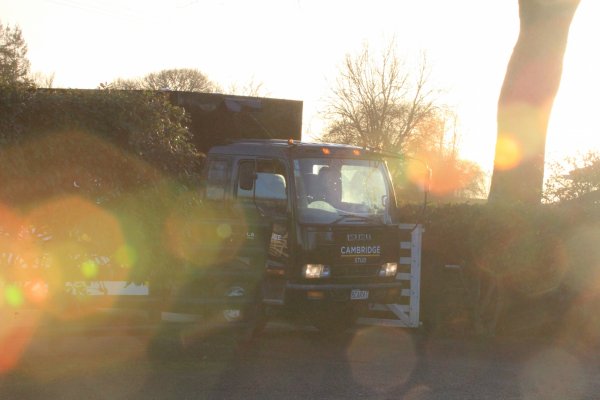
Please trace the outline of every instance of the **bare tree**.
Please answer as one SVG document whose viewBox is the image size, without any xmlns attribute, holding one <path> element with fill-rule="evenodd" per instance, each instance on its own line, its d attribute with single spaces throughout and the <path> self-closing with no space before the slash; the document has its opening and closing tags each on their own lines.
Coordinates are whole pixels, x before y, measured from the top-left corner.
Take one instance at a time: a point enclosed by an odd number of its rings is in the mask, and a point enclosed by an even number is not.
<svg viewBox="0 0 600 400">
<path fill-rule="evenodd" d="M 562 73 L 562 65 L 571 23 L 580 0 L 519 0 L 520 32 L 508 65 L 498 104 L 498 127 L 494 169 L 489 196 L 489 201 L 519 202 L 539 205 L 542 195 L 547 127 L 552 107 L 559 85 Z"/>
<path fill-rule="evenodd" d="M 140 90 L 144 89 L 144 83 L 142 79 L 131 79 L 117 78 L 117 79 L 107 84 L 100 84 L 100 88 L 105 89 L 107 88 L 121 90 Z"/>
<path fill-rule="evenodd" d="M 455 112 L 440 107 L 432 115 L 419 124 L 415 138 L 408 146 L 408 153 L 413 154 L 420 159 L 426 161 L 432 172 L 432 180 L 430 184 L 431 198 L 440 201 L 451 201 L 471 199 L 482 199 L 486 196 L 485 175 L 482 169 L 477 163 L 461 159 L 459 155 L 460 141 L 460 136 L 458 128 L 458 117 Z"/>
<path fill-rule="evenodd" d="M 481 197 L 484 192 L 484 174 L 480 167 L 474 163 L 462 160 L 458 156 L 458 136 L 455 112 L 436 103 L 436 91 L 429 86 L 429 73 L 425 56 L 421 61 L 415 75 L 411 75 L 406 67 L 397 56 L 391 41 L 379 56 L 373 58 L 367 45 L 355 56 L 347 55 L 324 113 L 329 123 L 327 131 L 319 140 L 330 142 L 345 143 L 411 155 L 427 162 L 433 171 L 432 192 L 439 200 L 460 197 Z M 409 201 L 422 198 L 418 186 L 426 172 L 415 174 L 414 165 L 392 162 L 390 166 L 397 191 L 404 200 Z"/>
<path fill-rule="evenodd" d="M 261 81 L 256 81 L 254 77 L 252 77 L 249 82 L 241 85 L 237 84 L 233 84 L 229 86 L 228 92 L 235 95 L 257 97 L 266 97 L 269 93 L 265 89 L 264 83 Z"/>
<path fill-rule="evenodd" d="M 55 74 L 56 73 L 45 74 L 41 72 L 37 72 L 32 74 L 31 74 L 30 78 L 34 85 L 38 88 L 52 88 L 54 84 Z"/>
<path fill-rule="evenodd" d="M 213 93 L 222 91 L 219 85 L 210 80 L 206 75 L 197 69 L 185 68 L 169 69 L 149 74 L 140 79 L 117 79 L 109 84 L 102 84 L 101 87 L 108 87 L 114 89 L 133 90 L 137 89 L 154 90 L 163 90 Z"/>
<path fill-rule="evenodd" d="M 331 95 L 328 99 L 324 117 L 330 122 L 327 131 L 321 139 L 325 141 L 348 143 L 380 149 L 403 151 L 418 134 L 417 126 L 435 114 L 434 91 L 428 88 L 428 70 L 425 56 L 421 62 L 414 80 L 395 53 L 392 41 L 377 59 L 371 56 L 369 46 L 365 45 L 360 53 L 355 56 L 347 55 Z"/>
<path fill-rule="evenodd" d="M 154 90 L 169 90 L 180 91 L 203 92 L 216 92 L 221 91 L 220 87 L 209 79 L 206 75 L 197 69 L 183 68 L 177 69 L 169 69 L 149 74 L 144 79 L 146 88 Z"/>
</svg>

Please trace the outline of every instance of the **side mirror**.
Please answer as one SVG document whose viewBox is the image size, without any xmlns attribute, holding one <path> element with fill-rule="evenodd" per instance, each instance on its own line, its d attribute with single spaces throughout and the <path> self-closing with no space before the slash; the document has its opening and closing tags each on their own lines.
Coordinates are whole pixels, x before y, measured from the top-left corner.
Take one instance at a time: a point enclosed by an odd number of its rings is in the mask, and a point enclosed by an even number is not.
<svg viewBox="0 0 600 400">
<path fill-rule="evenodd" d="M 239 172 L 239 187 L 243 190 L 249 191 L 253 189 L 254 185 L 255 178 L 256 176 L 253 169 L 249 168 L 242 168 Z"/>
</svg>

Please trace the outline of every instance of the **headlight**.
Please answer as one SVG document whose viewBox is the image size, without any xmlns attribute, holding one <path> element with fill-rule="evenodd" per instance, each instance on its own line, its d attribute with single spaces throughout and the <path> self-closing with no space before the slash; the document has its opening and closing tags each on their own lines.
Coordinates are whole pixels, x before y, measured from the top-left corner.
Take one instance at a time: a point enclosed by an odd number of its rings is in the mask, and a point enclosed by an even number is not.
<svg viewBox="0 0 600 400">
<path fill-rule="evenodd" d="M 303 266 L 303 276 L 308 279 L 323 278 L 330 276 L 330 267 L 322 264 L 307 264 Z"/>
<path fill-rule="evenodd" d="M 381 267 L 379 274 L 380 277 L 388 277 L 395 276 L 397 271 L 397 263 L 384 263 Z"/>
</svg>

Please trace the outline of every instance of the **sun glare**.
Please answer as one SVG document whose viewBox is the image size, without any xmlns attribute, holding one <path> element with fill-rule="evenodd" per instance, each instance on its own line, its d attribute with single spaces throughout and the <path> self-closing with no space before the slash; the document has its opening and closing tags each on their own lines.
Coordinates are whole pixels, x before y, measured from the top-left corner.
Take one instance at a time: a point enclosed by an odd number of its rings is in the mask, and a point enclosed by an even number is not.
<svg viewBox="0 0 600 400">
<path fill-rule="evenodd" d="M 16 285 L 12 284 L 13 285 L 7 285 L 4 289 L 4 295 L 6 303 L 10 306 L 15 308 L 21 306 L 24 301 L 24 297 L 21 288 Z"/>
<path fill-rule="evenodd" d="M 598 132 L 600 128 L 596 117 L 597 111 L 597 94 L 600 89 L 600 77 L 597 72 L 600 68 L 600 54 L 593 50 L 596 46 L 596 39 L 600 34 L 600 26 L 597 22 L 600 17 L 600 3 L 596 0 L 582 0 L 571 26 L 564 62 L 563 71 L 560 87 L 553 108 L 548 130 L 547 145 L 547 159 L 561 161 L 567 157 L 585 153 L 589 151 L 600 151 L 600 136 Z"/>
<path fill-rule="evenodd" d="M 507 170 L 516 167 L 522 159 L 522 152 L 521 147 L 517 141 L 509 134 L 502 134 L 498 139 L 496 147 L 495 167 L 501 170 Z"/>
</svg>

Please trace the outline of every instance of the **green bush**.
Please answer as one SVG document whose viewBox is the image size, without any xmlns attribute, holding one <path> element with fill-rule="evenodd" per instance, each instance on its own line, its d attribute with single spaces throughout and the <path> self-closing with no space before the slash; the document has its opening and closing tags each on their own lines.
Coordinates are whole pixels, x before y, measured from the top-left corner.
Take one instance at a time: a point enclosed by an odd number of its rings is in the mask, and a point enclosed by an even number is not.
<svg viewBox="0 0 600 400">
<path fill-rule="evenodd" d="M 436 313 L 435 306 L 452 300 L 440 298 L 445 292 L 445 285 L 449 285 L 443 265 L 457 264 L 463 267 L 469 304 L 477 313 L 483 297 L 482 287 L 496 285 L 498 292 L 494 293 L 502 309 L 498 322 L 508 330 L 522 329 L 536 319 L 538 324 L 546 326 L 562 316 L 568 307 L 567 303 L 583 295 L 597 297 L 600 289 L 600 209 L 573 204 L 532 206 L 518 205 L 483 205 L 453 204 L 429 206 L 421 218 L 426 230 L 423 239 L 423 274 L 422 299 L 426 305 L 425 312 Z M 407 207 L 402 210 L 403 218 L 412 221 L 419 215 L 420 209 Z M 512 317 L 519 313 L 528 314 L 518 321 Z"/>
<path fill-rule="evenodd" d="M 187 126 L 188 120 L 182 108 L 172 106 L 165 94 L 139 91 L 85 90 L 36 90 L 22 85 L 0 87 L 0 247 L 1 281 L 41 279 L 62 288 L 61 281 L 76 280 L 124 279 L 139 282 L 155 279 L 165 282 L 165 278 L 183 267 L 183 262 L 165 244 L 165 224 L 175 207 L 181 207 L 182 197 L 190 204 L 199 201 L 196 190 L 203 157 L 193 147 Z"/>
</svg>

